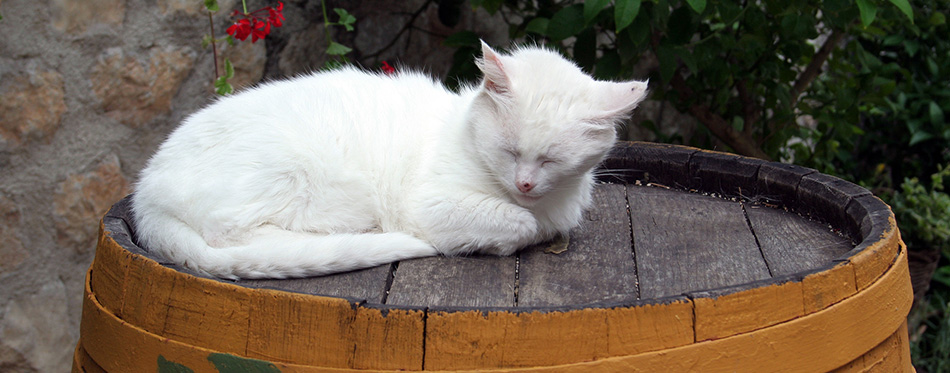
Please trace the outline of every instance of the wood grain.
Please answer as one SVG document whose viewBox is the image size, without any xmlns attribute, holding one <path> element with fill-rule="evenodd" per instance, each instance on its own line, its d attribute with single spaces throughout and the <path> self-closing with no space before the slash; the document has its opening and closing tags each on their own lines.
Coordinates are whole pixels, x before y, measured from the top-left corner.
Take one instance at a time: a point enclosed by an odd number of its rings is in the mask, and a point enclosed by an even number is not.
<svg viewBox="0 0 950 373">
<path fill-rule="evenodd" d="M 682 294 L 689 291 L 724 287 L 769 278 L 769 272 L 747 223 L 739 203 L 700 195 L 656 188 L 627 186 L 641 294 L 644 299 Z"/>
<path fill-rule="evenodd" d="M 577 305 L 637 298 L 636 265 L 633 257 L 624 186 L 614 184 L 604 184 L 596 186 L 593 196 L 593 205 L 587 213 L 587 217 L 580 227 L 572 230 L 567 251 L 558 254 L 546 253 L 543 244 L 526 250 L 520 256 L 518 306 L 550 306 Z"/>
<path fill-rule="evenodd" d="M 516 258 L 512 256 L 506 257 L 476 255 L 465 257 L 430 257 L 400 262 L 394 276 L 387 303 L 393 305 L 463 307 L 514 307 L 515 275 Z"/>
<path fill-rule="evenodd" d="M 266 288 L 308 294 L 359 299 L 374 303 L 382 303 L 386 292 L 386 284 L 391 265 L 385 264 L 376 267 L 336 274 L 331 276 L 314 277 L 288 280 L 269 279 L 255 280 L 244 280 L 236 281 L 236 285 L 259 288 Z"/>
<path fill-rule="evenodd" d="M 811 270 L 826 265 L 853 248 L 850 239 L 835 233 L 829 225 L 805 219 L 793 213 L 778 209 L 761 206 L 747 205 L 746 210 L 753 230 L 773 276 L 781 276 Z"/>
</svg>

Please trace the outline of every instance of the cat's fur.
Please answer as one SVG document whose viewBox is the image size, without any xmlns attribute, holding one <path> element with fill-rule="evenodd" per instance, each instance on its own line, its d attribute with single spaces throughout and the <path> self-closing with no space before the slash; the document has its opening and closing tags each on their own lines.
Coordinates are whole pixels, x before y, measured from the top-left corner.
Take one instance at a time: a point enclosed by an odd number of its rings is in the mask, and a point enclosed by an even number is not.
<svg viewBox="0 0 950 373">
<path fill-rule="evenodd" d="M 529 244 L 549 239 L 578 225 L 591 200 L 593 169 L 615 143 L 615 125 L 632 111 L 646 94 L 647 83 L 635 81 L 620 83 L 595 81 L 555 52 L 536 47 L 517 48 L 511 55 L 499 54 L 483 44 L 483 57 L 476 62 L 484 75 L 482 83 L 455 94 L 421 73 L 402 72 L 387 76 L 346 68 L 263 85 L 222 99 L 186 119 L 158 150 L 141 174 L 132 199 L 136 231 L 141 244 L 167 258 L 203 273 L 228 278 L 279 278 L 318 275 L 357 269 L 414 257 L 484 252 L 506 256 Z"/>
</svg>

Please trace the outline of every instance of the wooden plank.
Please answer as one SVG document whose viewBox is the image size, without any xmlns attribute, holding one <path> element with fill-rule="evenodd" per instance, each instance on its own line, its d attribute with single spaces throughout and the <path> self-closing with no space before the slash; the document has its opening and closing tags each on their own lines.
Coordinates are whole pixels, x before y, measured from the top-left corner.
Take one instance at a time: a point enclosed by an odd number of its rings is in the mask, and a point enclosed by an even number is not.
<svg viewBox="0 0 950 373">
<path fill-rule="evenodd" d="M 694 154 L 689 160 L 690 188 L 709 193 L 715 193 L 727 196 L 741 196 L 750 198 L 758 193 L 755 182 L 760 166 L 766 162 L 755 158 L 743 157 L 734 154 L 703 150 Z"/>
<path fill-rule="evenodd" d="M 604 178 L 610 180 L 622 180 L 630 184 L 639 181 L 646 183 L 657 183 L 669 186 L 685 188 L 689 186 L 689 160 L 699 149 L 673 145 L 643 142 L 621 142 L 611 151 L 604 163 L 605 168 L 611 173 L 620 177 Z"/>
<path fill-rule="evenodd" d="M 767 279 L 756 283 L 744 284 L 729 288 L 723 288 L 706 291 L 690 292 L 689 295 L 694 304 L 694 316 L 695 338 L 696 342 L 719 339 L 771 326 L 802 316 L 805 312 L 802 283 L 794 278 L 787 277 L 783 279 Z"/>
<path fill-rule="evenodd" d="M 603 184 L 597 186 L 593 193 L 593 204 L 586 214 L 587 218 L 579 227 L 571 231 L 568 250 L 558 254 L 545 252 L 549 245 L 541 245 L 527 249 L 520 254 L 518 305 L 523 307 L 542 306 L 574 306 L 602 302 L 612 302 L 637 298 L 636 268 L 631 245 L 631 238 L 624 185 Z"/>
<path fill-rule="evenodd" d="M 831 265 L 833 260 L 846 253 L 853 248 L 851 240 L 833 231 L 828 225 L 805 219 L 794 213 L 762 206 L 746 205 L 746 210 L 750 223 L 773 276 L 781 276 L 810 270 Z"/>
<path fill-rule="evenodd" d="M 387 278 L 391 269 L 391 264 L 385 264 L 376 267 L 326 276 L 295 279 L 287 279 L 281 280 L 273 279 L 245 280 L 235 281 L 236 285 L 257 288 L 267 288 L 308 294 L 355 299 L 363 299 L 371 303 L 382 303 L 385 296 Z"/>
<path fill-rule="evenodd" d="M 739 203 L 701 195 L 657 188 L 626 186 L 630 207 L 641 299 L 645 299 L 682 294 L 686 292 L 741 284 L 770 277 L 766 264 L 755 242 Z"/>
<path fill-rule="evenodd" d="M 514 305 L 515 273 L 516 260 L 514 256 L 505 257 L 474 255 L 465 257 L 427 257 L 400 262 L 394 275 L 392 284 L 386 304 L 420 307 L 509 307 Z"/>
<path fill-rule="evenodd" d="M 852 221 L 846 210 L 853 198 L 870 195 L 870 191 L 858 185 L 829 175 L 814 173 L 802 177 L 797 190 L 799 206 L 802 213 L 847 229 Z"/>
<path fill-rule="evenodd" d="M 799 166 L 775 162 L 770 162 L 760 165 L 757 175 L 756 190 L 756 195 L 750 198 L 756 201 L 776 204 L 797 210 L 801 207 L 798 199 L 797 190 L 802 178 L 807 175 L 813 174 L 817 172 L 816 170 Z"/>
</svg>

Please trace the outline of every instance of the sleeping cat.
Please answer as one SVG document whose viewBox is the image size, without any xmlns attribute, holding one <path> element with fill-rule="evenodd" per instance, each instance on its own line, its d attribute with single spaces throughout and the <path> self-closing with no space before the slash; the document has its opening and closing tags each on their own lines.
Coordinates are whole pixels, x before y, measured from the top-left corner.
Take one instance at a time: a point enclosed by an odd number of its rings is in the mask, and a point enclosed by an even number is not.
<svg viewBox="0 0 950 373">
<path fill-rule="evenodd" d="M 358 269 L 410 258 L 480 252 L 507 256 L 528 245 L 546 240 L 577 226 L 592 197 L 593 170 L 615 143 L 615 125 L 630 114 L 646 94 L 647 82 L 597 82 L 557 53 L 540 47 L 520 47 L 509 55 L 497 53 L 483 42 L 483 56 L 476 61 L 485 78 L 478 84 L 454 93 L 421 73 L 403 72 L 388 76 L 347 68 L 262 85 L 222 99 L 187 118 L 160 147 L 140 175 L 132 200 L 135 226 L 141 245 L 168 259 L 202 273 L 225 278 L 280 278 L 313 276 Z"/>
</svg>

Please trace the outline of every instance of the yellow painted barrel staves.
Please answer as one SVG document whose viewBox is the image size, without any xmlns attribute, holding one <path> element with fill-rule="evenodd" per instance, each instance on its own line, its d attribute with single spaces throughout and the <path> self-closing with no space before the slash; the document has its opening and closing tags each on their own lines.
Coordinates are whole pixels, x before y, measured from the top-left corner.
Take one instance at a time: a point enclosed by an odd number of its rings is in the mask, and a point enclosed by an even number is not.
<svg viewBox="0 0 950 373">
<path fill-rule="evenodd" d="M 609 155 L 594 195 L 595 204 L 583 225 L 566 238 L 527 249 L 513 257 L 422 258 L 346 274 L 299 280 L 228 281 L 204 277 L 169 263 L 137 245 L 127 199 L 117 203 L 103 219 L 95 259 L 87 275 L 79 341 L 74 357 L 73 372 L 340 372 L 363 371 L 622 372 L 912 372 L 905 320 L 913 299 L 905 251 L 891 209 L 865 189 L 809 169 L 685 147 L 642 143 L 622 143 Z"/>
</svg>

